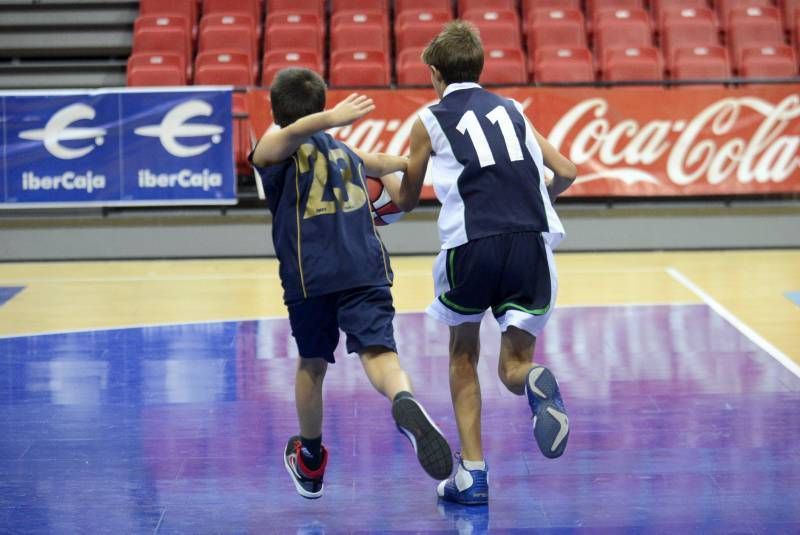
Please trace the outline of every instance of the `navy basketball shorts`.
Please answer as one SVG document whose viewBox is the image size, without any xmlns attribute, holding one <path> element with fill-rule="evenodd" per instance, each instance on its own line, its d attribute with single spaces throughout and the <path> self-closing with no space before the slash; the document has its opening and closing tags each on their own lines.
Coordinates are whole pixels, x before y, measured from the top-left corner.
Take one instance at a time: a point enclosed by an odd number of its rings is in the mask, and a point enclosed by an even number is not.
<svg viewBox="0 0 800 535">
<path fill-rule="evenodd" d="M 339 340 L 339 330 L 344 331 L 347 337 L 346 346 L 348 353 L 360 353 L 364 349 L 370 347 L 382 347 L 396 352 L 392 321 L 395 313 L 391 292 L 389 286 L 377 286 L 351 289 L 302 300 L 287 304 L 292 332 L 298 347 L 300 356 L 304 358 L 322 358 L 331 363 L 335 362 L 334 352 Z"/>
<path fill-rule="evenodd" d="M 539 335 L 552 314 L 557 292 L 557 277 L 551 248 L 539 232 L 520 232 L 499 235 L 473 240 L 455 248 L 440 251 L 434 266 L 434 284 L 437 297 L 426 311 L 430 316 L 450 326 L 471 322 L 480 322 L 487 309 L 491 310 L 503 332 L 511 325 L 524 330 L 535 336 Z"/>
</svg>

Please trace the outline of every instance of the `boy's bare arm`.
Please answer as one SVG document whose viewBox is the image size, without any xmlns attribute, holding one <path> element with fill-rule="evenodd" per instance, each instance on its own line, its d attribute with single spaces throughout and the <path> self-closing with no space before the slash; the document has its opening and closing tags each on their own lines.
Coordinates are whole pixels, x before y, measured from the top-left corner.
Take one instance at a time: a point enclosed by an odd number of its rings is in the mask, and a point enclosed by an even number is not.
<svg viewBox="0 0 800 535">
<path fill-rule="evenodd" d="M 408 159 L 404 157 L 382 153 L 370 153 L 356 149 L 352 149 L 364 162 L 366 173 L 368 176 L 379 177 L 400 171 L 406 171 Z"/>
<path fill-rule="evenodd" d="M 392 196 L 394 202 L 402 211 L 411 211 L 418 205 L 426 171 L 432 148 L 430 138 L 427 131 L 418 117 L 412 128 L 410 135 L 410 153 L 408 159 L 407 169 L 397 191 L 397 197 Z"/>
<path fill-rule="evenodd" d="M 544 164 L 554 172 L 554 176 L 552 181 L 547 186 L 550 199 L 553 200 L 572 185 L 577 175 L 577 169 L 574 163 L 561 154 L 555 147 L 534 128 L 532 129 L 543 154 Z"/>
<path fill-rule="evenodd" d="M 282 161 L 292 155 L 307 138 L 317 132 L 338 126 L 343 126 L 353 122 L 370 112 L 375 108 L 373 100 L 365 96 L 353 93 L 330 110 L 315 113 L 302 118 L 287 126 L 276 131 L 265 133 L 258 142 L 253 152 L 252 160 L 255 165 L 262 167 Z"/>
</svg>

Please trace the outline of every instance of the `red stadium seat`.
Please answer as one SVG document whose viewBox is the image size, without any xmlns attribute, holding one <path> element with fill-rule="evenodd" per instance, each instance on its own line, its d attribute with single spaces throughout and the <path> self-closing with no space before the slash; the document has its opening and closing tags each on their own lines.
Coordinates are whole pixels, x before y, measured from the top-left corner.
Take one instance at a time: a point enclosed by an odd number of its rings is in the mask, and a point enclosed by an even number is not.
<svg viewBox="0 0 800 535">
<path fill-rule="evenodd" d="M 342 11 L 379 11 L 387 14 L 389 10 L 389 0 L 331 0 L 331 13 L 335 14 Z"/>
<path fill-rule="evenodd" d="M 634 11 L 644 9 L 644 4 L 642 0 L 586 0 L 586 9 L 587 19 L 593 23 L 599 12 L 604 11 L 611 11 L 630 10 Z"/>
<path fill-rule="evenodd" d="M 696 47 L 679 47 L 674 50 L 669 69 L 671 78 L 681 80 L 698 79 L 723 79 L 731 77 L 731 67 L 728 53 L 726 48 L 720 45 L 708 45 Z"/>
<path fill-rule="evenodd" d="M 783 29 L 777 8 L 771 7 L 749 7 L 733 9 L 729 14 L 728 39 L 735 68 L 738 68 L 742 49 L 746 47 L 769 46 L 783 44 Z"/>
<path fill-rule="evenodd" d="M 195 76 L 194 81 L 195 85 L 237 85 L 242 86 L 254 84 L 255 78 L 252 70 L 251 61 L 247 54 L 239 52 L 201 52 L 197 56 L 195 63 Z"/>
<path fill-rule="evenodd" d="M 266 27 L 268 31 L 276 27 L 309 26 L 316 26 L 324 33 L 325 26 L 324 19 L 320 19 L 318 14 L 311 12 L 294 13 L 282 12 L 268 14 L 266 21 Z"/>
<path fill-rule="evenodd" d="M 491 11 L 474 9 L 465 13 L 461 18 L 474 24 L 479 30 L 482 42 L 485 48 L 521 48 L 520 29 L 519 17 L 514 10 L 495 10 Z"/>
<path fill-rule="evenodd" d="M 320 55 L 323 55 L 324 33 L 324 28 L 317 23 L 309 24 L 303 24 L 269 25 L 264 33 L 265 43 L 265 51 L 280 50 L 288 50 L 292 51 L 307 50 L 313 51 Z"/>
<path fill-rule="evenodd" d="M 649 0 L 650 7 L 653 17 L 654 26 L 661 32 L 663 25 L 663 18 L 667 10 L 672 11 L 679 11 L 683 9 L 711 10 L 707 0 Z"/>
<path fill-rule="evenodd" d="M 531 17 L 532 13 L 539 10 L 577 9 L 581 11 L 581 4 L 580 0 L 522 0 L 522 20 L 526 21 Z"/>
<path fill-rule="evenodd" d="M 225 15 L 249 15 L 253 21 L 259 24 L 263 17 L 262 8 L 262 3 L 258 0 L 203 0 L 203 16 L 220 14 Z"/>
<path fill-rule="evenodd" d="M 674 50 L 680 47 L 689 47 L 715 45 L 719 43 L 719 35 L 713 12 L 707 8 L 687 8 L 677 9 L 667 8 L 662 15 L 663 26 L 661 36 L 661 46 L 668 64 L 672 61 Z"/>
<path fill-rule="evenodd" d="M 531 13 L 525 24 L 525 29 L 528 51 L 531 58 L 540 47 L 586 47 L 586 33 L 583 15 L 578 9 L 551 9 L 549 10 L 538 10 Z"/>
<path fill-rule="evenodd" d="M 245 32 L 251 34 L 253 39 L 251 46 L 253 55 L 256 59 L 259 46 L 259 37 L 258 28 L 255 21 L 250 15 L 244 14 L 206 14 L 201 18 L 200 25 L 200 31 L 201 39 L 204 32 L 208 33 L 211 28 L 222 28 L 226 30 L 233 30 Z"/>
<path fill-rule="evenodd" d="M 380 51 L 385 53 L 389 52 L 388 44 L 389 42 L 387 33 L 381 25 L 377 24 L 340 24 L 336 32 L 332 32 L 331 37 L 331 53 L 347 51 Z"/>
<path fill-rule="evenodd" d="M 525 84 L 527 81 L 527 74 L 525 63 L 524 54 L 521 49 L 487 49 L 485 52 L 484 67 L 480 79 L 480 83 L 488 85 L 497 84 L 511 85 L 518 84 Z"/>
<path fill-rule="evenodd" d="M 745 47 L 741 52 L 739 71 L 740 76 L 748 78 L 794 77 L 798 75 L 797 57 L 791 47 L 785 43 L 762 47 Z"/>
<path fill-rule="evenodd" d="M 396 65 L 399 85 L 431 85 L 431 73 L 427 65 L 420 59 L 424 48 L 420 47 L 407 48 L 398 52 Z"/>
<path fill-rule="evenodd" d="M 180 55 L 167 53 L 159 54 L 142 53 L 130 55 L 127 64 L 127 86 L 181 86 L 187 83 L 187 72 L 185 60 Z"/>
<path fill-rule="evenodd" d="M 359 10 L 346 10 L 344 11 L 338 11 L 331 16 L 330 25 L 332 32 L 341 25 L 381 25 L 388 33 L 388 17 L 386 12 L 371 10 L 357 11 Z"/>
<path fill-rule="evenodd" d="M 536 51 L 531 69 L 532 81 L 544 83 L 575 82 L 591 82 L 595 79 L 592 55 L 587 47 L 543 47 Z"/>
<path fill-rule="evenodd" d="M 797 35 L 794 24 L 796 14 L 800 9 L 800 0 L 783 0 L 778 4 L 782 6 L 782 18 L 784 22 L 785 30 L 791 34 L 796 41 L 797 39 Z"/>
<path fill-rule="evenodd" d="M 473 10 L 477 10 L 488 11 L 488 10 L 497 11 L 507 10 L 512 11 L 516 11 L 516 0 L 458 0 L 458 10 L 459 18 L 463 18 L 463 14 Z"/>
<path fill-rule="evenodd" d="M 318 19 L 322 22 L 325 18 L 325 0 L 267 0 L 267 4 L 266 11 L 268 15 L 276 14 L 280 13 L 291 14 L 312 13 L 317 15 Z"/>
<path fill-rule="evenodd" d="M 719 22 L 720 25 L 723 30 L 727 30 L 731 11 L 738 8 L 757 7 L 774 7 L 771 0 L 716 0 L 713 2 L 716 9 Z"/>
<path fill-rule="evenodd" d="M 604 53 L 601 69 L 603 79 L 609 81 L 654 81 L 663 79 L 663 62 L 659 50 L 651 46 L 642 46 L 644 47 L 609 48 Z"/>
<path fill-rule="evenodd" d="M 134 31 L 132 53 L 154 53 L 158 54 L 169 53 L 177 54 L 182 57 L 188 66 L 192 55 L 192 51 L 184 28 L 177 26 L 155 27 L 145 26 Z"/>
<path fill-rule="evenodd" d="M 378 51 L 367 52 L 363 51 L 332 52 L 330 71 L 330 82 L 332 86 L 388 86 L 390 82 L 390 71 L 385 53 Z"/>
<path fill-rule="evenodd" d="M 170 27 L 176 27 L 184 30 L 186 43 L 185 49 L 192 52 L 193 48 L 192 32 L 193 28 L 190 22 L 185 16 L 179 15 L 167 15 L 141 15 L 134 21 L 134 34 L 139 30 L 146 27 L 155 27 L 159 28 Z"/>
<path fill-rule="evenodd" d="M 451 13 L 444 11 L 403 11 L 396 17 L 395 26 L 395 37 L 397 49 L 399 51 L 409 48 L 426 46 L 442 29 L 444 25 L 452 19 Z"/>
<path fill-rule="evenodd" d="M 362 11 L 347 10 L 334 13 L 331 18 L 330 27 L 332 36 L 340 32 L 346 32 L 350 31 L 354 28 L 362 26 L 369 29 L 369 31 L 379 31 L 386 38 L 382 49 L 388 51 L 390 48 L 388 18 L 386 12 L 372 11 Z"/>
<path fill-rule="evenodd" d="M 206 26 L 200 30 L 198 48 L 200 52 L 239 52 L 248 56 L 248 62 L 253 72 L 253 78 L 257 77 L 259 65 L 258 60 L 257 42 L 254 30 L 249 26 Z"/>
<path fill-rule="evenodd" d="M 452 18 L 452 5 L 450 0 L 395 0 L 395 16 L 397 17 L 401 14 L 408 11 L 423 11 L 432 12 L 443 11 L 449 13 Z"/>
<path fill-rule="evenodd" d="M 268 51 L 264 56 L 262 66 L 262 73 L 261 84 L 265 86 L 269 86 L 277 73 L 284 68 L 295 67 L 302 67 L 310 69 L 324 77 L 324 67 L 323 62 L 320 56 L 314 52 L 310 51 Z"/>
<path fill-rule="evenodd" d="M 192 28 L 193 36 L 196 36 L 196 27 L 198 16 L 198 3 L 194 0 L 141 0 L 139 4 L 140 15 L 179 15 L 185 17 L 189 22 Z"/>
<path fill-rule="evenodd" d="M 617 47 L 639 47 L 652 45 L 652 29 L 649 16 L 643 9 L 628 9 L 624 10 L 599 10 L 595 15 L 594 51 L 598 59 L 603 60 L 603 55 L 606 49 Z"/>
</svg>

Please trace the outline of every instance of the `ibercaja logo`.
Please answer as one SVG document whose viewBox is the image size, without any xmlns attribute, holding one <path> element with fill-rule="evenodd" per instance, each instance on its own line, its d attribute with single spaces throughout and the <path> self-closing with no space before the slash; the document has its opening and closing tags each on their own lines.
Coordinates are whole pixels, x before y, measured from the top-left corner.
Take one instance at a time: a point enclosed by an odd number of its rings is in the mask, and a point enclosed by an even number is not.
<svg viewBox="0 0 800 535">
<path fill-rule="evenodd" d="M 235 186 L 232 147 L 232 119 L 229 92 L 175 92 L 158 94 L 136 93 L 124 95 L 123 112 L 132 119 L 125 125 L 124 140 L 128 155 L 125 171 L 126 193 L 135 194 L 137 198 L 183 198 L 212 199 L 230 196 Z"/>
<path fill-rule="evenodd" d="M 6 96 L 7 201 L 21 203 L 50 203 L 112 200 L 118 196 L 119 150 L 118 110 L 114 101 L 91 95 L 56 95 L 50 96 Z"/>
</svg>

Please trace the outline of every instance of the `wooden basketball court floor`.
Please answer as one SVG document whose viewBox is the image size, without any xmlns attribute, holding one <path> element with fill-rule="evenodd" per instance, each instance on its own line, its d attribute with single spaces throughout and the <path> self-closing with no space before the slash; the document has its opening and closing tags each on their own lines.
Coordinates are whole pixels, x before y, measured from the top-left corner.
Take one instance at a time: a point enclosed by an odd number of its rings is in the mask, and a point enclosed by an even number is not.
<svg viewBox="0 0 800 535">
<path fill-rule="evenodd" d="M 563 458 L 544 459 L 534 445 L 527 403 L 504 390 L 496 376 L 498 332 L 490 317 L 483 322 L 481 365 L 485 446 L 490 473 L 490 505 L 470 508 L 437 503 L 434 483 L 418 466 L 409 444 L 394 428 L 387 403 L 370 388 L 357 360 L 339 353 L 326 381 L 324 439 L 330 450 L 325 496 L 313 502 L 298 497 L 282 465 L 281 448 L 296 430 L 292 382 L 297 355 L 285 317 L 275 261 L 261 259 L 0 264 L 0 533 L 289 533 L 394 532 L 423 533 L 624 532 L 799 533 L 800 524 L 800 251 L 714 251 L 685 253 L 557 254 L 560 279 L 559 306 L 538 344 L 536 358 L 556 371 L 570 415 L 573 433 Z M 457 450 L 457 436 L 449 399 L 446 328 L 420 314 L 432 296 L 431 257 L 394 257 L 398 346 L 417 393 Z"/>
</svg>

